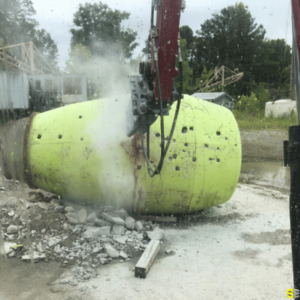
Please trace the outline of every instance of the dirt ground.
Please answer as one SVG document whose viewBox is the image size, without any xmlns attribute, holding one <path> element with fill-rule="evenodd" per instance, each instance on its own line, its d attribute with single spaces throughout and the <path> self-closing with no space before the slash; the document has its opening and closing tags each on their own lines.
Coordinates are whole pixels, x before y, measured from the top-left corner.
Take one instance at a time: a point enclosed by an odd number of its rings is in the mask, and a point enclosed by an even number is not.
<svg viewBox="0 0 300 300">
<path fill-rule="evenodd" d="M 232 198 L 225 204 L 191 215 L 180 218 L 177 223 L 159 225 L 165 233 L 158 256 L 146 279 L 135 279 L 133 269 L 142 252 L 141 248 L 130 253 L 130 260 L 114 260 L 105 265 L 85 266 L 75 263 L 66 263 L 57 256 L 47 255 L 50 259 L 42 259 L 36 262 L 31 261 L 25 262 L 19 258 L 25 253 L 16 251 L 16 256 L 9 258 L 0 258 L 0 300 L 48 300 L 105 299 L 109 300 L 122 299 L 233 299 L 249 300 L 268 299 L 283 299 L 286 295 L 286 290 L 292 287 L 291 250 L 289 230 L 289 187 L 288 170 L 282 169 L 282 142 L 288 136 L 280 132 L 258 132 L 242 131 L 241 135 L 243 146 L 243 164 L 240 182 Z M 18 236 L 18 242 L 28 247 L 41 241 L 47 236 L 60 235 L 68 235 L 61 245 L 69 246 L 75 241 L 80 241 L 80 234 L 71 230 L 62 231 L 63 224 L 68 223 L 65 216 L 54 211 L 50 201 L 61 201 L 51 194 L 40 190 L 32 190 L 27 187 L 0 177 L 0 231 L 5 232 L 10 224 L 24 227 L 24 235 Z M 79 272 L 83 272 L 88 279 L 80 281 L 74 286 L 70 280 Z M 40 196 L 50 206 L 46 211 L 31 199 L 39 200 Z M 8 215 L 12 210 L 21 216 L 17 217 Z M 173 250 L 170 254 L 166 254 L 166 249 Z M 262 163 L 270 163 L 267 169 Z M 265 172 L 266 168 L 271 175 Z"/>
<path fill-rule="evenodd" d="M 249 131 L 247 130 L 240 131 L 242 143 L 242 149 L 243 161 L 255 161 L 263 159 L 266 160 L 283 160 L 283 141 L 288 139 L 288 129 L 286 132 L 280 131 L 272 131 L 262 130 L 258 131 L 254 130 Z"/>
</svg>

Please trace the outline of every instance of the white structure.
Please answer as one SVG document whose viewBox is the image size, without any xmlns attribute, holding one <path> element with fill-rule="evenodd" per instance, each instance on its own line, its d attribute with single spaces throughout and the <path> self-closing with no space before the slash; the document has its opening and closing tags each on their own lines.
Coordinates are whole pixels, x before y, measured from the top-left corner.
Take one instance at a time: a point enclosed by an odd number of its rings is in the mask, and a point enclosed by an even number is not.
<svg viewBox="0 0 300 300">
<path fill-rule="evenodd" d="M 28 102 L 29 90 L 27 77 L 25 72 L 0 72 L 0 109 L 28 109 Z"/>
<path fill-rule="evenodd" d="M 297 113 L 296 102 L 296 101 L 289 99 L 282 99 L 284 100 L 271 101 L 266 103 L 265 106 L 265 117 L 269 117 L 273 116 L 274 118 L 283 117 L 290 117 L 293 109 L 294 113 Z"/>
<path fill-rule="evenodd" d="M 32 90 L 39 90 L 47 92 L 54 92 L 62 96 L 62 104 L 67 105 L 65 104 L 79 103 L 77 102 L 87 101 L 87 90 L 86 77 L 83 75 L 60 75 L 45 74 L 41 75 L 28 75 L 29 85 Z"/>
</svg>

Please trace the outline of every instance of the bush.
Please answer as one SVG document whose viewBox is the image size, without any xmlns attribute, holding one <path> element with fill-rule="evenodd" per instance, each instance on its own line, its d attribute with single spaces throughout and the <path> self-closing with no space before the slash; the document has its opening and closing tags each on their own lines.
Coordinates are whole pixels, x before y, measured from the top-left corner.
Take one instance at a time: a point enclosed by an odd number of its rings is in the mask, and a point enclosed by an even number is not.
<svg viewBox="0 0 300 300">
<path fill-rule="evenodd" d="M 260 110 L 260 107 L 259 102 L 255 94 L 255 93 L 252 92 L 250 96 L 248 96 L 242 95 L 242 96 L 239 101 L 235 104 L 235 109 L 244 112 L 254 112 Z"/>
<path fill-rule="evenodd" d="M 250 96 L 248 96 L 242 95 L 242 96 L 239 101 L 235 104 L 235 109 L 239 110 L 239 111 L 252 113 L 264 110 L 265 108 L 265 103 L 269 101 L 271 96 L 269 92 L 265 87 L 265 83 L 260 83 L 254 93 L 253 91 Z"/>
</svg>

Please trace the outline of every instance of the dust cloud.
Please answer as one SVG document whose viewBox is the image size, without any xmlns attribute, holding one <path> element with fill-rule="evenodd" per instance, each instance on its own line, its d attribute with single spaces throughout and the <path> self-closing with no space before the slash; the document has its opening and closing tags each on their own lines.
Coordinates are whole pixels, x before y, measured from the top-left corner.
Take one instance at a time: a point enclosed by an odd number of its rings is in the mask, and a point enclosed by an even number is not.
<svg viewBox="0 0 300 300">
<path fill-rule="evenodd" d="M 115 49 L 108 46 L 106 56 L 93 58 L 93 60 L 86 65 L 82 66 L 89 74 L 95 84 L 102 85 L 102 96 L 100 100 L 99 111 L 99 117 L 87 130 L 98 153 L 101 164 L 98 180 L 100 189 L 107 203 L 113 203 L 118 205 L 121 201 L 124 203 L 124 198 L 132 203 L 132 198 L 134 191 L 134 178 L 132 166 L 130 165 L 126 154 L 122 145 L 129 144 L 132 139 L 127 137 L 126 132 L 126 113 L 130 98 L 129 77 L 131 75 L 137 74 L 137 67 L 133 64 L 126 64 L 121 62 L 122 56 L 116 55 Z M 100 128 L 96 132 L 91 128 Z"/>
</svg>

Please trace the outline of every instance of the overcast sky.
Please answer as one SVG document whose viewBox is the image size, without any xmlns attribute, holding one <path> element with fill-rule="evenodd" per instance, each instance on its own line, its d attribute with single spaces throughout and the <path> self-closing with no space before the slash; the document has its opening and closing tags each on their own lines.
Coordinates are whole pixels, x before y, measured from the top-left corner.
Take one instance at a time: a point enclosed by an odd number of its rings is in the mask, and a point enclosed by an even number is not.
<svg viewBox="0 0 300 300">
<path fill-rule="evenodd" d="M 99 1 L 63 0 L 32 0 L 37 13 L 35 17 L 39 22 L 41 27 L 47 30 L 58 45 L 59 53 L 59 65 L 63 67 L 65 61 L 68 57 L 70 46 L 70 35 L 69 31 L 72 26 L 73 14 L 78 8 L 79 4 L 87 2 L 91 3 Z M 291 45 L 292 40 L 290 0 L 245 0 L 242 2 L 246 5 L 258 24 L 262 24 L 267 31 L 266 37 L 270 39 L 284 38 Z M 101 1 L 107 4 L 110 8 L 130 12 L 131 14 L 129 20 L 124 23 L 124 27 L 128 27 L 138 32 L 138 39 L 139 45 L 135 52 L 135 56 L 139 54 L 144 46 L 144 41 L 148 35 L 150 23 L 150 13 L 151 1 L 147 0 L 143 1 L 139 0 L 127 0 L 105 1 Z M 211 18 L 213 13 L 219 13 L 222 8 L 235 4 L 238 1 L 230 0 L 186 0 L 186 8 L 184 12 L 181 16 L 181 25 L 187 25 L 191 27 L 194 32 L 199 29 L 201 24 L 206 20 Z"/>
</svg>

